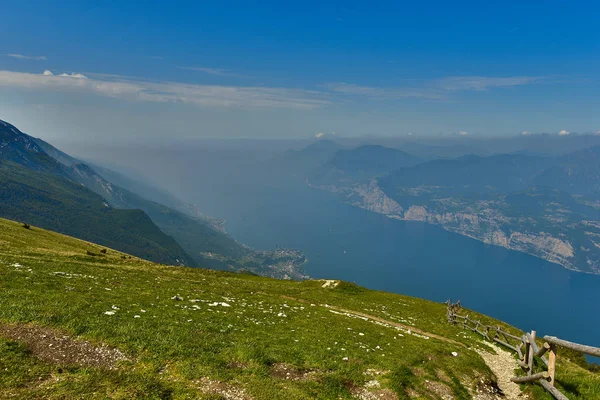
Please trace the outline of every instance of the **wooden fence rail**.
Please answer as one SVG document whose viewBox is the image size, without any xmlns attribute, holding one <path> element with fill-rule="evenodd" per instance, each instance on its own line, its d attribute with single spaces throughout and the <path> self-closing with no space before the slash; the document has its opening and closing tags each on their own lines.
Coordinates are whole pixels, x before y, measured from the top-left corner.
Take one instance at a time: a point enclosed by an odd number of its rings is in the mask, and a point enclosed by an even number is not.
<svg viewBox="0 0 600 400">
<path fill-rule="evenodd" d="M 519 356 L 518 365 L 526 372 L 527 376 L 512 377 L 511 381 L 518 383 L 524 383 L 537 382 L 557 400 L 569 400 L 566 396 L 555 387 L 555 377 L 557 353 L 557 345 L 592 356 L 600 357 L 600 348 L 574 343 L 551 336 L 543 336 L 544 344 L 540 347 L 536 342 L 536 331 L 525 333 L 520 337 L 504 331 L 498 326 L 491 326 L 472 319 L 467 315 L 457 314 L 462 308 L 460 302 L 453 303 L 448 299 L 447 303 L 447 317 L 449 323 L 460 325 L 464 328 L 479 334 L 488 340 L 498 343 L 514 351 Z M 533 373 L 535 359 L 539 360 L 547 367 L 547 371 Z"/>
</svg>

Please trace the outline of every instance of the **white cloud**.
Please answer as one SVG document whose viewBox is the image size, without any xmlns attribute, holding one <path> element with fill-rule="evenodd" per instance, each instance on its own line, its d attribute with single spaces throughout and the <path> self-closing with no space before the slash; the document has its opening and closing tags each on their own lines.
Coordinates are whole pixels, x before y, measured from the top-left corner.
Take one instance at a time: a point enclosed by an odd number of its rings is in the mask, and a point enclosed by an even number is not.
<svg viewBox="0 0 600 400">
<path fill-rule="evenodd" d="M 529 131 L 524 131 L 519 135 L 523 136 L 527 136 L 531 134 L 531 132 Z"/>
<path fill-rule="evenodd" d="M 461 136 L 465 136 L 468 135 L 468 132 L 464 131 L 460 131 L 457 133 Z"/>
<path fill-rule="evenodd" d="M 65 73 L 63 73 L 58 76 L 65 77 L 81 79 L 86 79 L 88 78 L 84 75 L 80 73 L 73 73 L 69 74 Z M 46 72 L 49 72 L 45 70 L 43 75 L 46 75 Z"/>
<path fill-rule="evenodd" d="M 182 103 L 198 106 L 243 107 L 276 108 L 290 108 L 311 109 L 330 104 L 325 95 L 318 92 L 284 88 L 203 85 L 174 82 L 151 82 L 138 79 L 113 76 L 92 75 L 93 79 L 77 73 L 55 75 L 50 70 L 40 74 L 25 73 L 9 71 L 0 71 L 0 87 L 16 87 L 35 90 L 68 91 L 74 91 L 91 93 L 102 96 L 137 101 Z"/>
<path fill-rule="evenodd" d="M 178 69 L 194 71 L 208 74 L 212 75 L 223 76 L 236 77 L 240 77 L 242 76 L 224 69 L 215 68 L 201 67 L 181 66 L 177 66 Z"/>
<path fill-rule="evenodd" d="M 545 79 L 543 77 L 527 76 L 505 77 L 466 76 L 454 76 L 439 79 L 432 82 L 433 85 L 449 91 L 485 91 L 491 88 L 518 86 L 541 82 Z"/>
<path fill-rule="evenodd" d="M 599 130 L 595 132 L 594 135 L 600 136 L 600 130 Z"/>
<path fill-rule="evenodd" d="M 5 56 L 10 57 L 17 59 L 24 60 L 29 60 L 44 61 L 48 59 L 44 56 L 28 56 L 20 54 L 4 54 Z"/>
<path fill-rule="evenodd" d="M 315 138 L 319 139 L 324 137 L 326 135 L 322 132 L 318 132 L 320 133 L 315 134 Z"/>
<path fill-rule="evenodd" d="M 346 95 L 356 95 L 377 98 L 386 98 L 390 99 L 407 98 L 443 99 L 446 95 L 430 88 L 389 88 L 362 86 L 353 84 L 343 83 L 330 83 L 325 85 L 327 89 L 333 92 Z"/>
<path fill-rule="evenodd" d="M 154 82 L 132 77 L 96 74 L 66 73 L 55 74 L 47 69 L 41 74 L 37 74 L 8 71 L 0 71 L 0 86 L 20 87 L 35 90 L 54 90 L 87 92 L 102 96 L 132 100 L 154 102 L 168 102 L 190 104 L 198 106 L 291 108 L 317 108 L 330 104 L 331 100 L 341 96 L 359 96 L 383 100 L 392 100 L 404 98 L 417 98 L 431 100 L 444 100 L 455 91 L 474 90 L 479 91 L 494 87 L 512 86 L 536 82 L 542 78 L 530 77 L 514 77 L 500 78 L 478 77 L 449 77 L 423 83 L 418 87 L 392 88 L 363 86 L 345 83 L 327 83 L 324 91 L 316 91 L 274 87 L 207 85 L 176 82 Z M 215 75 L 234 76 L 230 71 L 220 69 L 201 67 L 177 67 Z"/>
<path fill-rule="evenodd" d="M 566 136 L 570 134 L 570 132 L 566 130 L 560 130 L 558 134 L 562 136 Z"/>
<path fill-rule="evenodd" d="M 375 98 L 386 98 L 390 99 L 407 98 L 420 98 L 437 100 L 444 99 L 452 92 L 469 91 L 486 91 L 493 88 L 510 87 L 543 82 L 546 78 L 529 76 L 503 77 L 467 76 L 451 76 L 423 82 L 419 85 L 411 87 L 397 88 L 391 88 L 364 86 L 346 83 L 330 83 L 324 86 L 330 91 L 341 94 L 350 95 L 357 95 Z"/>
</svg>

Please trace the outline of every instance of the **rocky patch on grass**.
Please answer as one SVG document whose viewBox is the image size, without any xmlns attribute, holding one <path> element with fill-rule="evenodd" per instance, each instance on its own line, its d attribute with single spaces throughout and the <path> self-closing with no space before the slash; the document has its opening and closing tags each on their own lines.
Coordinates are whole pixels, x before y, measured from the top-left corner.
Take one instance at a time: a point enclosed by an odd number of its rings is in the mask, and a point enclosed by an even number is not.
<svg viewBox="0 0 600 400">
<path fill-rule="evenodd" d="M 217 395 L 222 397 L 227 400 L 252 400 L 252 397 L 247 394 L 244 389 L 226 383 L 220 382 L 206 377 L 194 382 L 199 385 L 198 386 L 201 391 L 207 394 Z"/>
<path fill-rule="evenodd" d="M 68 366 L 93 367 L 107 369 L 115 369 L 119 361 L 127 360 L 127 358 L 120 350 L 104 345 L 97 346 L 87 341 L 77 339 L 51 328 L 21 324 L 0 324 L 0 336 L 24 343 L 37 358 L 49 363 Z"/>
<path fill-rule="evenodd" d="M 322 284 L 322 288 L 335 288 L 339 285 L 340 281 L 336 280 L 320 280 L 325 283 Z"/>
<path fill-rule="evenodd" d="M 270 373 L 271 377 L 278 379 L 294 381 L 300 381 L 312 379 L 316 376 L 316 372 L 308 370 L 302 370 L 288 364 L 282 363 L 277 363 L 272 366 Z"/>
<path fill-rule="evenodd" d="M 440 382 L 425 380 L 424 387 L 429 391 L 433 393 L 437 396 L 443 400 L 451 400 L 456 399 L 451 388 L 445 384 Z"/>
<path fill-rule="evenodd" d="M 396 393 L 389 389 L 380 389 L 380 384 L 377 380 L 373 380 L 368 382 L 363 386 L 356 386 L 351 384 L 347 385 L 348 388 L 354 398 L 360 400 L 398 400 L 399 398 Z"/>
</svg>

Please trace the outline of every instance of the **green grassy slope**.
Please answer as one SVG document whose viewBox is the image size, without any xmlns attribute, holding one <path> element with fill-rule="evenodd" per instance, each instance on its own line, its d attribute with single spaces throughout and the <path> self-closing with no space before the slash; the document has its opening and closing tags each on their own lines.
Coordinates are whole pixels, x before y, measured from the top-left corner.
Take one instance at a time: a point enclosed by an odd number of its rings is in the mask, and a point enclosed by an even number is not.
<svg viewBox="0 0 600 400">
<path fill-rule="evenodd" d="M 70 182 L 64 178 L 50 173 L 35 171 L 12 162 L 0 160 L 0 217 L 8 218 L 47 228 L 124 251 L 153 261 L 165 263 L 179 263 L 189 265 L 196 264 L 175 241 L 156 227 L 148 216 L 142 210 L 121 210 L 106 206 L 102 198 L 81 185 Z"/>
<path fill-rule="evenodd" d="M 183 213 L 158 203 L 147 200 L 133 193 L 123 189 L 119 189 L 125 199 L 127 208 L 132 208 L 144 210 L 163 231 L 176 239 L 187 252 L 196 259 L 201 260 L 202 258 L 201 253 L 208 252 L 212 252 L 224 255 L 233 258 L 242 258 L 252 251 L 245 247 L 227 235 L 215 229 L 206 221 L 201 221 Z"/>
<path fill-rule="evenodd" d="M 492 387 L 493 375 L 472 346 L 487 347 L 475 336 L 445 322 L 445 305 L 409 297 L 367 290 L 348 283 L 324 287 L 322 281 L 284 281 L 254 276 L 198 269 L 159 266 L 112 250 L 101 256 L 87 256 L 87 250 L 97 254 L 102 247 L 34 227 L 28 231 L 13 221 L 0 220 L 0 398 L 109 398 L 242 399 L 445 398 L 469 399 L 479 390 Z M 125 359 L 115 363 L 112 368 L 70 362 L 52 361 L 52 347 L 43 342 L 54 336 L 118 349 Z M 20 329 L 47 333 L 27 345 L 5 333 Z M 588 372 L 576 370 L 580 375 L 573 385 L 584 397 L 589 389 L 600 382 L 588 380 Z M 381 319 L 366 318 L 358 313 L 367 314 Z M 480 316 L 486 322 L 499 322 Z"/>
</svg>

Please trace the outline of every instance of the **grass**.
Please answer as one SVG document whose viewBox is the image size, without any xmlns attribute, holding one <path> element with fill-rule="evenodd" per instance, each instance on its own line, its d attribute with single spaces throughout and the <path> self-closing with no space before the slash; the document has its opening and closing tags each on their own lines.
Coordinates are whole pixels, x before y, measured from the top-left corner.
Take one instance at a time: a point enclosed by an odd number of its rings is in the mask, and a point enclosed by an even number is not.
<svg viewBox="0 0 600 400">
<path fill-rule="evenodd" d="M 113 369 L 66 365 L 41 360 L 20 342 L 0 337 L 0 398 L 27 398 L 62 399 L 68 398 L 245 399 L 322 399 L 355 398 L 370 392 L 387 399 L 424 398 L 441 399 L 445 393 L 459 399 L 471 399 L 481 381 L 491 382 L 495 377 L 471 346 L 485 347 L 477 336 L 445 322 L 445 305 L 409 297 L 368 290 L 346 282 L 324 289 L 321 281 L 284 281 L 249 275 L 198 269 L 160 266 L 110 249 L 105 254 L 99 253 L 103 247 L 37 228 L 25 229 L 18 223 L 0 219 L 0 324 L 32 324 L 79 339 L 117 348 L 128 356 Z M 581 398 L 598 391 L 598 378 L 569 362 L 562 382 L 571 382 Z M 444 341 L 345 312 L 340 309 L 374 316 L 453 340 Z M 292 372 L 292 379 L 286 379 L 274 372 L 282 366 Z"/>
<path fill-rule="evenodd" d="M 570 399 L 600 399 L 600 375 L 595 364 L 590 364 L 586 361 L 584 356 L 579 353 L 559 346 L 557 349 L 557 360 L 556 369 L 555 386 Z M 544 400 L 551 400 L 555 398 L 544 391 L 542 387 L 538 385 L 524 385 L 521 387 L 535 399 Z M 536 359 L 534 364 L 533 373 L 542 372 L 548 369 L 540 360 Z M 541 345 L 544 341 L 538 340 L 538 345 Z"/>
<path fill-rule="evenodd" d="M 4 159 L 0 159 L 0 217 L 17 220 L 33 225 L 40 226 L 118 249 L 156 262 L 194 266 L 195 262 L 180 246 L 176 241 L 157 227 L 147 214 L 138 209 L 118 209 L 106 206 L 104 198 L 93 192 L 83 185 L 67 179 L 62 175 L 40 170 L 35 170 Z M 47 163 L 59 165 L 46 155 Z"/>
</svg>

